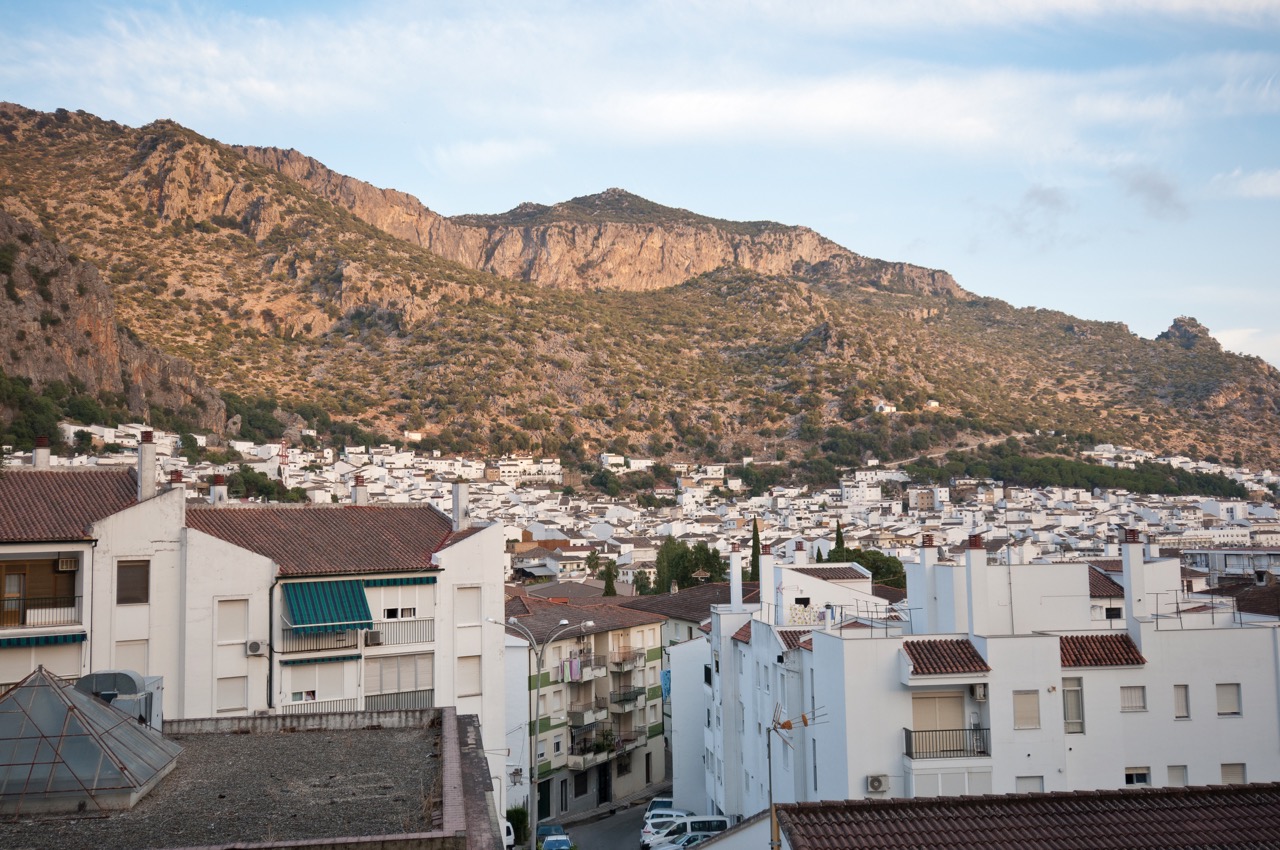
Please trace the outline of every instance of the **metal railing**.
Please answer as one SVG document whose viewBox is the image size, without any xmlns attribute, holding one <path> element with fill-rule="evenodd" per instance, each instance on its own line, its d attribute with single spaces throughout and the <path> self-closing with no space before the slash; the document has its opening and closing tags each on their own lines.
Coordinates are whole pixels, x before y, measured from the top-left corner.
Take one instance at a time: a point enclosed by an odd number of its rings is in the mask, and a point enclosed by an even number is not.
<svg viewBox="0 0 1280 850">
<path fill-rule="evenodd" d="M 632 669 L 637 665 L 644 663 L 645 653 L 644 649 L 636 649 L 629 647 L 624 647 L 609 654 L 609 665 L 617 671 L 624 671 Z"/>
<path fill-rule="evenodd" d="M 430 642 L 435 642 L 435 618 L 430 618 L 416 619 L 377 621 L 374 625 L 375 630 L 383 632 L 383 645 L 395 645 Z"/>
<path fill-rule="evenodd" d="M 29 627 L 43 627 L 82 624 L 82 596 L 57 596 L 41 597 L 19 596 L 3 598 L 0 602 L 0 628 Z"/>
<path fill-rule="evenodd" d="M 280 714 L 290 715 L 324 713 L 350 712 L 359 710 L 359 698 L 349 698 L 348 699 L 316 700 L 285 704 L 280 706 Z"/>
<path fill-rule="evenodd" d="M 608 710 L 608 697 L 597 697 L 590 700 L 570 704 L 568 710 L 568 720 L 571 726 L 579 726 L 598 721 L 597 713 Z"/>
<path fill-rule="evenodd" d="M 350 648 L 359 647 L 361 638 L 360 631 L 354 629 L 342 631 L 308 633 L 303 629 L 283 626 L 280 651 L 284 653 Z"/>
<path fill-rule="evenodd" d="M 370 695 L 365 696 L 365 711 L 404 710 L 434 708 L 434 689 L 424 689 L 418 690 Z"/>
<path fill-rule="evenodd" d="M 634 687 L 610 692 L 609 699 L 610 703 L 622 706 L 630 703 L 634 703 L 644 698 L 646 691 L 644 687 Z"/>
<path fill-rule="evenodd" d="M 986 728 L 978 728 L 943 730 L 925 730 L 915 731 L 904 728 L 906 757 L 917 759 L 955 758 L 976 757 L 990 757 L 990 730 Z"/>
<path fill-rule="evenodd" d="M 607 662 L 606 656 L 602 654 L 585 654 L 573 659 L 579 663 L 576 674 L 571 673 L 569 681 L 578 682 L 587 681 L 604 675 L 604 671 L 599 668 L 606 668 Z"/>
</svg>

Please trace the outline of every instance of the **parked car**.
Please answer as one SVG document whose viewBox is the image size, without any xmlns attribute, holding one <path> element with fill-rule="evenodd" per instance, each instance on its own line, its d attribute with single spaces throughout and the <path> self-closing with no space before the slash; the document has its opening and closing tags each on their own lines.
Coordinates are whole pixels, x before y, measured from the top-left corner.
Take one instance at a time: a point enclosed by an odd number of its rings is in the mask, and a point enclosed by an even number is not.
<svg viewBox="0 0 1280 850">
<path fill-rule="evenodd" d="M 653 850 L 685 850 L 694 846 L 714 836 L 716 833 L 691 832 L 684 835 L 670 843 L 657 846 Z"/>
<path fill-rule="evenodd" d="M 509 848 L 513 848 L 515 843 L 515 836 L 513 827 L 509 821 L 504 818 L 501 821 L 504 847 Z"/>
<path fill-rule="evenodd" d="M 666 830 L 677 819 L 695 814 L 687 810 L 671 808 L 672 809 L 659 809 L 646 813 L 641 831 L 641 847 L 649 847 L 655 837 Z"/>
<path fill-rule="evenodd" d="M 660 845 L 668 844 L 690 833 L 698 832 L 712 834 L 719 833 L 729 828 L 729 822 L 726 817 L 705 815 L 694 815 L 681 817 L 671 821 L 661 833 L 657 833 L 651 836 L 647 842 L 642 835 L 642 846 L 648 848 L 655 848 Z"/>
<path fill-rule="evenodd" d="M 649 802 L 646 808 L 646 816 L 655 810 L 668 809 L 673 808 L 674 802 L 672 797 L 654 797 Z"/>
<path fill-rule="evenodd" d="M 567 834 L 563 835 L 556 834 L 546 837 L 541 844 L 542 850 L 572 850 L 572 843 Z"/>
<path fill-rule="evenodd" d="M 558 824 L 539 823 L 537 827 L 537 846 L 544 849 L 547 839 L 563 837 L 566 843 L 563 846 L 562 850 L 566 850 L 570 846 L 568 840 L 567 834 L 562 826 Z"/>
</svg>

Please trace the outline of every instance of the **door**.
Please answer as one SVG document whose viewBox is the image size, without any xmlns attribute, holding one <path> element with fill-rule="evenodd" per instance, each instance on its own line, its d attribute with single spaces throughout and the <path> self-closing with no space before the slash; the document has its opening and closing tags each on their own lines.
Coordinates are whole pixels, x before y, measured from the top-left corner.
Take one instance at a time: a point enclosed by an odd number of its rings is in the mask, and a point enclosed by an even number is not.
<svg viewBox="0 0 1280 850">
<path fill-rule="evenodd" d="M 551 801 L 552 785 L 551 780 L 544 780 L 538 784 L 538 820 L 541 821 L 549 818 L 551 811 Z"/>
<path fill-rule="evenodd" d="M 25 572 L 18 572 L 9 567 L 5 572 L 3 577 L 2 596 L 0 600 L 0 626 L 16 626 L 23 625 L 24 594 L 25 588 Z"/>
<path fill-rule="evenodd" d="M 651 753 L 647 752 L 645 754 L 645 784 L 648 785 L 652 783 L 651 758 Z"/>
<path fill-rule="evenodd" d="M 611 767 L 609 762 L 597 766 L 597 780 L 598 800 L 597 805 L 603 805 L 612 802 L 612 786 Z"/>
</svg>

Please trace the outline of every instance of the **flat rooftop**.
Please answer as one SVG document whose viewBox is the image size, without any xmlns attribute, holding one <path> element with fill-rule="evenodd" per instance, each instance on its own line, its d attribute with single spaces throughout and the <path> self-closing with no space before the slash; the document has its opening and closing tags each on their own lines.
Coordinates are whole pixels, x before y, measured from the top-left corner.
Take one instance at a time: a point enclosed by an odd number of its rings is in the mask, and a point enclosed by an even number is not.
<svg viewBox="0 0 1280 850">
<path fill-rule="evenodd" d="M 130 811 L 94 815 L 22 816 L 0 821 L 0 847 L 63 850 L 114 848 L 168 848 L 414 833 L 440 833 L 443 824 L 442 779 L 445 772 L 440 714 L 430 711 L 396 713 L 403 728 L 305 728 L 308 723 L 324 725 L 324 721 L 301 717 L 246 718 L 241 728 L 224 721 L 205 721 L 214 731 L 190 732 L 202 721 L 180 721 L 165 735 L 184 747 L 175 769 Z M 378 726 L 373 717 L 364 717 L 365 725 Z"/>
</svg>

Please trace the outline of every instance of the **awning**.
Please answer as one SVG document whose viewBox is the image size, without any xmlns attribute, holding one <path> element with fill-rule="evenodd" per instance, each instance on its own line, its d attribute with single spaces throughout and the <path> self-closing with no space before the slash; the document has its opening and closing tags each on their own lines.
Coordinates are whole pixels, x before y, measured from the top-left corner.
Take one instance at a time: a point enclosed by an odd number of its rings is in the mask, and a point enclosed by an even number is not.
<svg viewBox="0 0 1280 850">
<path fill-rule="evenodd" d="M 70 634 L 34 635 L 0 639 L 0 648 L 39 646 L 77 643 L 86 641 L 87 633 L 82 632 Z"/>
<path fill-rule="evenodd" d="M 365 587 L 378 587 L 424 585 L 432 585 L 437 583 L 437 576 L 410 576 L 408 577 L 397 577 L 387 578 L 365 579 L 363 583 Z"/>
<path fill-rule="evenodd" d="M 361 659 L 361 655 L 356 654 L 354 655 L 348 655 L 306 658 L 284 660 L 280 662 L 282 666 L 293 666 L 313 664 L 345 662 L 352 661 L 357 661 Z"/>
<path fill-rule="evenodd" d="M 286 583 L 283 587 L 295 634 L 311 634 L 372 628 L 372 615 L 360 580 L 305 582 Z"/>
</svg>

